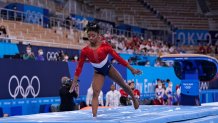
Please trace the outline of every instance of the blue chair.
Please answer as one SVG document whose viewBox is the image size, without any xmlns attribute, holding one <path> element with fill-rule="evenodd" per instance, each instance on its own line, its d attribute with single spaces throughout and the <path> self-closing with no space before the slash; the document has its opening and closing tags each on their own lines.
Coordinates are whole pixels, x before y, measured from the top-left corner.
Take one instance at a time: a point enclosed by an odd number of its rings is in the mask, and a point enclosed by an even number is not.
<svg viewBox="0 0 218 123">
<path fill-rule="evenodd" d="M 13 116 L 22 115 L 22 106 L 15 106 L 10 108 L 11 114 L 9 115 Z"/>
<path fill-rule="evenodd" d="M 44 104 L 40 105 L 39 113 L 44 113 L 51 112 L 51 104 Z"/>
</svg>

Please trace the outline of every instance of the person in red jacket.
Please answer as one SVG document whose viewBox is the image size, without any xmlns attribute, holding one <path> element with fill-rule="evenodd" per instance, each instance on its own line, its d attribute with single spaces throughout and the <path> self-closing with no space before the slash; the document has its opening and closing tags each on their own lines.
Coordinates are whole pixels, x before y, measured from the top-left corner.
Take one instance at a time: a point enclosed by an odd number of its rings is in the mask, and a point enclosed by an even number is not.
<svg viewBox="0 0 218 123">
<path fill-rule="evenodd" d="M 128 94 L 122 89 L 120 89 L 121 96 L 128 97 Z"/>
<path fill-rule="evenodd" d="M 132 90 L 135 97 L 135 98 L 139 99 L 140 97 L 140 91 L 139 90 L 135 88 L 135 84 L 134 81 L 131 81 L 129 84 L 129 85 Z"/>
<path fill-rule="evenodd" d="M 121 105 L 126 106 L 128 105 L 128 95 L 121 87 L 120 91 L 121 97 L 120 96 L 120 101 Z"/>
<path fill-rule="evenodd" d="M 135 98 L 133 93 L 130 88 L 124 81 L 124 80 L 120 74 L 113 66 L 110 62 L 109 58 L 109 54 L 110 55 L 114 58 L 121 64 L 126 67 L 135 75 L 141 74 L 141 71 L 133 68 L 132 66 L 118 55 L 114 49 L 106 42 L 101 40 L 101 38 L 99 32 L 99 28 L 98 24 L 94 23 L 90 23 L 86 26 L 88 26 L 87 30 L 88 36 L 89 44 L 81 50 L 81 52 L 78 64 L 75 71 L 73 83 L 71 87 L 70 91 L 74 89 L 74 87 L 76 84 L 80 74 L 82 72 L 83 64 L 87 58 L 94 68 L 94 75 L 92 84 L 93 90 L 92 107 L 92 111 L 93 117 L 97 117 L 98 101 L 98 97 L 103 85 L 105 77 L 106 76 L 108 75 L 112 80 L 122 87 L 124 91 L 128 93 L 132 98 L 135 110 L 136 109 L 138 109 L 139 105 L 139 101 Z"/>
</svg>

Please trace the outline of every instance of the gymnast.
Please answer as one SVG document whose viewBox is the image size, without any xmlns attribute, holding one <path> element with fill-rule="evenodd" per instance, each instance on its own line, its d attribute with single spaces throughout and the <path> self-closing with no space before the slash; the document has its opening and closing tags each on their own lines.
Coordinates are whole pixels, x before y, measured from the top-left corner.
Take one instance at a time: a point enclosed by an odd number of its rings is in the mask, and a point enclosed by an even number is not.
<svg viewBox="0 0 218 123">
<path fill-rule="evenodd" d="M 134 108 L 137 109 L 139 108 L 139 102 L 138 102 L 129 86 L 124 82 L 124 80 L 120 74 L 113 66 L 110 62 L 109 58 L 109 54 L 114 58 L 121 64 L 126 67 L 131 71 L 133 75 L 137 75 L 142 74 L 140 70 L 135 69 L 131 66 L 125 60 L 121 58 L 111 46 L 105 41 L 101 40 L 101 38 L 99 32 L 99 27 L 97 23 L 93 22 L 89 23 L 88 23 L 86 30 L 88 35 L 89 44 L 81 50 L 80 58 L 75 71 L 74 78 L 73 82 L 71 86 L 70 92 L 73 91 L 76 81 L 77 83 L 78 77 L 79 77 L 83 67 L 83 64 L 87 58 L 94 68 L 94 75 L 92 84 L 93 90 L 92 107 L 92 111 L 93 117 L 97 117 L 98 101 L 98 97 L 104 83 L 105 76 L 109 76 L 110 78 L 124 89 L 124 91 L 132 97 Z"/>
</svg>

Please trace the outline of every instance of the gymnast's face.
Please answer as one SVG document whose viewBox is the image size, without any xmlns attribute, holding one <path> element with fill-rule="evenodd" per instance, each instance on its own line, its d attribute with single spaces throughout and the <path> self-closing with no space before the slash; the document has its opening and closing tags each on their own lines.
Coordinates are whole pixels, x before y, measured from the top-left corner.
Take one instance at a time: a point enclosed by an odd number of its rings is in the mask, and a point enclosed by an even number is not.
<svg viewBox="0 0 218 123">
<path fill-rule="evenodd" d="M 96 44 L 97 40 L 98 42 L 99 37 L 98 33 L 93 31 L 89 31 L 88 34 L 88 38 L 90 42 L 90 43 L 95 44 Z"/>
</svg>

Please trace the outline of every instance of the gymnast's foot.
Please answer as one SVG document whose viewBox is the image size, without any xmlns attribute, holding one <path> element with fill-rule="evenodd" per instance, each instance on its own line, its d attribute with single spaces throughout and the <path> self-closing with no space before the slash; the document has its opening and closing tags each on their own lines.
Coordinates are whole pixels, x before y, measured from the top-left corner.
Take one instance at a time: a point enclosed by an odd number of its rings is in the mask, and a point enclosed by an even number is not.
<svg viewBox="0 0 218 123">
<path fill-rule="evenodd" d="M 134 101 L 133 99 L 134 108 L 137 109 L 139 108 L 139 103 L 137 99 L 135 99 Z"/>
</svg>

